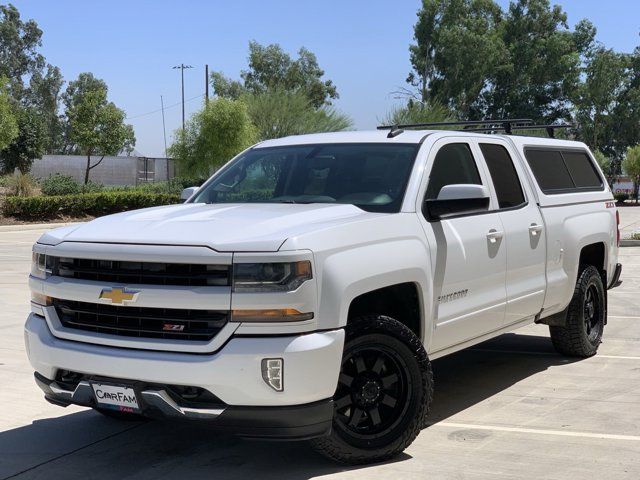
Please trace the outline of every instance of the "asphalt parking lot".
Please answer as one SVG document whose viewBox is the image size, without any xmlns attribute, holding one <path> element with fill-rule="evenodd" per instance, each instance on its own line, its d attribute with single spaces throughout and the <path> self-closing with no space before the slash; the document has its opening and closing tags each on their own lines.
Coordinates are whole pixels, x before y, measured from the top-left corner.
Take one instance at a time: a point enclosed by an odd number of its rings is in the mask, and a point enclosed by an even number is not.
<svg viewBox="0 0 640 480">
<path fill-rule="evenodd" d="M 403 456 L 387 464 L 353 468 L 337 466 L 313 453 L 305 444 L 247 441 L 210 432 L 205 426 L 192 423 L 137 422 L 121 423 L 80 407 L 57 408 L 46 403 L 34 382 L 24 349 L 22 327 L 29 308 L 27 281 L 31 246 L 43 230 L 9 231 L 0 228 L 0 435 L 0 478 L 41 479 L 163 479 L 167 478 L 270 479 L 350 478 L 511 479 L 640 479 L 640 246 L 621 249 L 624 284 L 610 293 L 609 320 L 598 356 L 578 361 L 555 355 L 545 326 L 530 326 L 434 362 L 436 393 L 431 419 L 434 424 L 425 430 Z"/>
</svg>

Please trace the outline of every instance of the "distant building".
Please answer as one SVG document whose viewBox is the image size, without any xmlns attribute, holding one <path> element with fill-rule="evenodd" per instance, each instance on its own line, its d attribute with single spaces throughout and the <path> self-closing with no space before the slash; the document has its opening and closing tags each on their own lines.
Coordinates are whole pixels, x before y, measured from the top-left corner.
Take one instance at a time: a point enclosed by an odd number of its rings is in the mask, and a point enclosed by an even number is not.
<svg viewBox="0 0 640 480">
<path fill-rule="evenodd" d="M 630 177 L 622 176 L 617 178 L 613 185 L 613 193 L 626 193 L 630 195 L 634 194 L 634 186 L 633 182 Z"/>
</svg>

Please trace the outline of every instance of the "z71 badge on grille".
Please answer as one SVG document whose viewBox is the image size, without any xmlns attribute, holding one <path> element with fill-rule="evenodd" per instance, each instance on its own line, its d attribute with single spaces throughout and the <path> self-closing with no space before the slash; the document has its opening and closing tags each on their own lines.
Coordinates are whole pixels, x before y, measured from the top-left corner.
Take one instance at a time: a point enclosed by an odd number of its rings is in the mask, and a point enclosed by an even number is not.
<svg viewBox="0 0 640 480">
<path fill-rule="evenodd" d="M 138 296 L 140 292 L 139 290 L 131 290 L 124 287 L 114 287 L 112 288 L 104 288 L 100 294 L 99 299 L 104 300 L 110 300 L 110 304 L 119 304 L 123 305 L 127 303 L 133 303 L 137 301 Z"/>
<path fill-rule="evenodd" d="M 163 324 L 163 331 L 169 331 L 180 332 L 184 331 L 185 327 L 184 325 L 180 324 L 172 324 L 167 323 Z"/>
</svg>

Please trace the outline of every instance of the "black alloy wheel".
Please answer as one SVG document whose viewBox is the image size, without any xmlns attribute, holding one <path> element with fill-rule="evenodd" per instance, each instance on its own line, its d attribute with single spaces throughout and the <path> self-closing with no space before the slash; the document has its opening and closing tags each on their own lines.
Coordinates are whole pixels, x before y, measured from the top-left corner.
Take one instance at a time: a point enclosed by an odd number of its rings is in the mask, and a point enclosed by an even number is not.
<svg viewBox="0 0 640 480">
<path fill-rule="evenodd" d="M 433 377 L 430 363 L 420 339 L 407 326 L 392 318 L 380 315 L 369 315 L 351 319 L 345 330 L 345 343 L 342 364 L 334 399 L 334 414 L 332 431 L 330 435 L 312 440 L 313 447 L 322 454 L 335 461 L 348 464 L 360 464 L 384 461 L 399 454 L 412 443 L 425 423 L 433 395 Z"/>
<path fill-rule="evenodd" d="M 602 321 L 601 323 L 602 313 L 602 307 L 596 286 L 592 284 L 587 289 L 584 300 L 583 313 L 586 333 L 588 339 L 591 343 L 595 343 L 601 333 Z"/>
<path fill-rule="evenodd" d="M 336 426 L 349 432 L 350 434 L 364 439 L 383 435 L 396 425 L 407 409 L 407 398 L 410 393 L 412 386 L 407 374 L 407 366 L 398 353 L 383 345 L 367 344 L 356 347 L 344 356 L 338 387 L 335 396 Z"/>
<path fill-rule="evenodd" d="M 567 309 L 565 325 L 559 326 L 550 326 L 551 339 L 554 347 L 559 353 L 569 356 L 580 357 L 589 357 L 595 355 L 602 340 L 606 318 L 606 293 L 603 282 L 604 273 L 591 265 L 581 265 L 572 299 Z"/>
</svg>

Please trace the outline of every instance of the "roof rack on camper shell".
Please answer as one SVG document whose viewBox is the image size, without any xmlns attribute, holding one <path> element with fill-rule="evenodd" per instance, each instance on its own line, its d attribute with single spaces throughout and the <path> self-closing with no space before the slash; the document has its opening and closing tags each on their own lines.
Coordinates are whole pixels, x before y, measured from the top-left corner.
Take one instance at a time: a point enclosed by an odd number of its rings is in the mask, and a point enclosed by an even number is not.
<svg viewBox="0 0 640 480">
<path fill-rule="evenodd" d="M 555 129 L 573 128 L 574 124 L 548 124 L 536 125 L 532 119 L 520 118 L 522 119 L 492 119 L 465 121 L 434 122 L 409 124 L 387 125 L 377 126 L 378 130 L 390 130 L 387 138 L 392 138 L 402 133 L 406 129 L 430 128 L 435 127 L 460 127 L 459 131 L 487 133 L 495 133 L 503 131 L 508 135 L 517 130 L 524 130 L 545 129 L 550 138 L 555 138 Z"/>
</svg>

